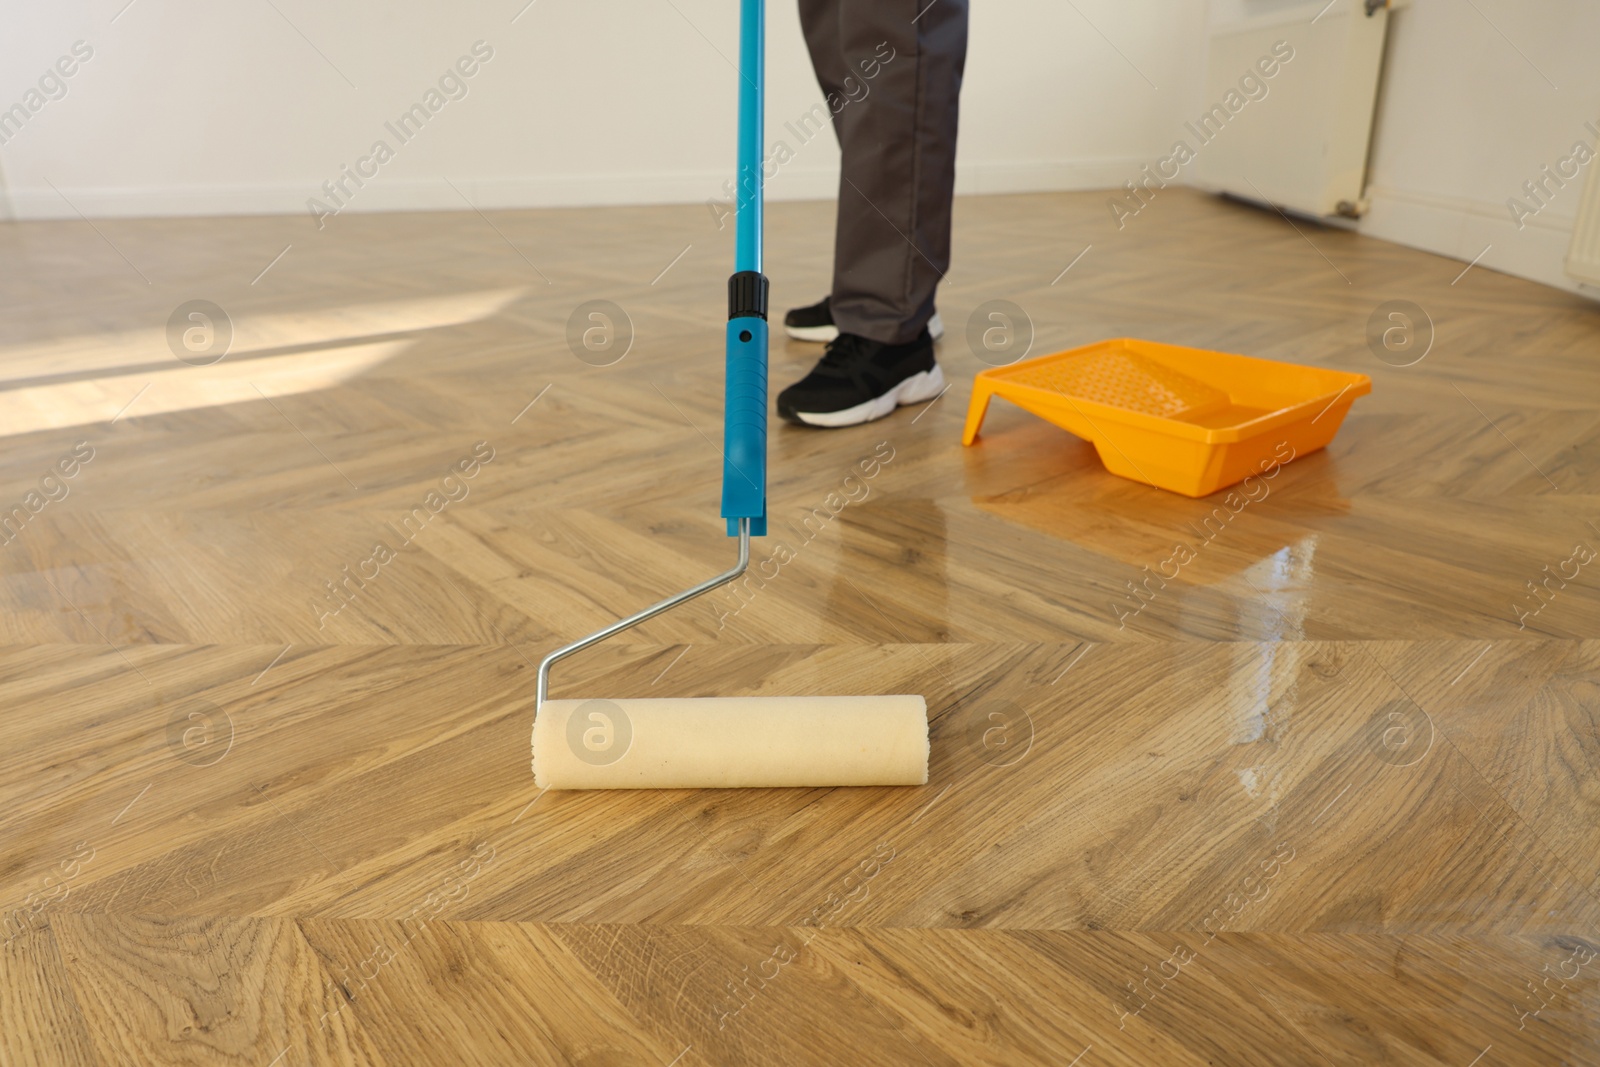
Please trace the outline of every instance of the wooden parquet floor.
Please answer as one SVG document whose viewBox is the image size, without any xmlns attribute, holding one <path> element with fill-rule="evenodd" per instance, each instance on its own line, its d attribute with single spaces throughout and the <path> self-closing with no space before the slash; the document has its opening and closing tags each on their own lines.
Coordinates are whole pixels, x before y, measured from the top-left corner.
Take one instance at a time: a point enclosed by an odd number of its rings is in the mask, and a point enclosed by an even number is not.
<svg viewBox="0 0 1600 1067">
<path fill-rule="evenodd" d="M 0 521 L 0 696 L 6 743 L 0 746 L 0 1064 L 1074 1065 L 1600 1064 L 1600 306 L 1492 272 L 1172 188 L 1117 232 L 1098 193 L 960 200 L 955 265 L 941 294 L 949 395 L 876 424 L 837 432 L 774 429 L 769 559 L 782 539 L 794 551 L 761 580 L 668 615 L 555 669 L 555 696 L 923 692 L 934 732 L 930 784 L 916 789 L 539 794 L 528 769 L 534 666 L 544 651 L 726 567 L 733 551 L 716 518 L 722 326 L 731 237 L 702 206 L 338 217 L 319 232 L 304 218 L 72 221 L 0 227 Z M 1032 317 L 1035 353 L 1128 335 L 1365 372 L 1375 380 L 1328 451 L 1299 458 L 1211 538 L 1195 531 L 1214 507 L 1111 477 L 1085 443 L 998 401 L 975 448 L 958 443 L 976 357 L 966 335 L 975 308 L 1008 299 Z M 816 299 L 829 276 L 831 205 L 775 204 L 767 234 L 775 308 Z M 1368 348 L 1368 319 L 1393 299 L 1420 304 L 1437 334 L 1415 364 Z M 627 312 L 626 355 L 604 367 L 574 357 L 568 318 L 599 298 Z M 1130 594 L 1182 541 L 1195 557 L 1145 599 Z M 776 343 L 773 382 L 801 374 L 818 350 Z M 225 310 L 208 341 L 203 322 L 169 318 L 194 299 Z"/>
</svg>

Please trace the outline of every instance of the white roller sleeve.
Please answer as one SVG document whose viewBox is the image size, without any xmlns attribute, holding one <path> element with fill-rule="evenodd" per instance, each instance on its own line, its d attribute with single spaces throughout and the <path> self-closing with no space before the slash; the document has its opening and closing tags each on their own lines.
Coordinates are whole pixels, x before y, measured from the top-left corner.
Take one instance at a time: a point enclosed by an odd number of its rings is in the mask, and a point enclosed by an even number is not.
<svg viewBox="0 0 1600 1067">
<path fill-rule="evenodd" d="M 533 731 L 533 768 L 537 786 L 556 789 L 604 789 L 920 785 L 928 779 L 929 739 L 925 699 L 916 695 L 882 696 L 547 700 L 537 713 Z"/>
</svg>

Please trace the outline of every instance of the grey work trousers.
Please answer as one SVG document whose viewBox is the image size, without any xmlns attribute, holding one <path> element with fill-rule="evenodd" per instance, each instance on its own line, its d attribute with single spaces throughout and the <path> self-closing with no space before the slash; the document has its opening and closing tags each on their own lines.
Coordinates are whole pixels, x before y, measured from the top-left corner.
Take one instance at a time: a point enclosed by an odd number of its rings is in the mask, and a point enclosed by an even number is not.
<svg viewBox="0 0 1600 1067">
<path fill-rule="evenodd" d="M 959 95 L 967 46 L 968 0 L 799 0 L 799 15 L 816 75 L 828 102 L 842 155 L 830 310 L 838 329 L 890 345 L 914 340 L 933 314 L 936 285 L 948 269 Z"/>
</svg>

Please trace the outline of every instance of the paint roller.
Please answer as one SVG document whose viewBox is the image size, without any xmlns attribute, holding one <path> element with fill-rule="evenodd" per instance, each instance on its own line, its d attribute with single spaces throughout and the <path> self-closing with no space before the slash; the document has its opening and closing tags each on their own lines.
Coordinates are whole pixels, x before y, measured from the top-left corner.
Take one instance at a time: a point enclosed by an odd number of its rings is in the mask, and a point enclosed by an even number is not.
<svg viewBox="0 0 1600 1067">
<path fill-rule="evenodd" d="M 766 534 L 767 280 L 762 272 L 764 0 L 741 0 L 735 272 L 729 279 L 729 317 L 726 329 L 724 460 L 721 513 L 738 545 L 738 563 L 727 571 L 548 654 L 538 667 L 536 715 L 532 738 L 534 776 L 540 788 L 567 789 L 879 786 L 927 783 L 929 739 L 925 700 L 921 695 L 744 697 L 657 699 L 548 699 L 549 674 L 553 663 L 740 577 L 749 565 L 751 537 Z"/>
</svg>

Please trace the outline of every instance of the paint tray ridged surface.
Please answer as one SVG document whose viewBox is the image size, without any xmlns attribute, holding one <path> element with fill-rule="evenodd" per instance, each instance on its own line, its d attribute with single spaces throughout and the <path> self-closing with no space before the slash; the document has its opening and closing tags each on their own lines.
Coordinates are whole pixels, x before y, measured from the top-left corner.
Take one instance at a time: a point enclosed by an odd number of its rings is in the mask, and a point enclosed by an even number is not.
<svg viewBox="0 0 1600 1067">
<path fill-rule="evenodd" d="M 992 395 L 1000 396 L 1092 443 L 1105 467 L 1114 474 L 1194 497 L 1204 496 L 1325 446 L 1334 436 L 1355 398 L 1370 392 L 1370 379 L 1364 375 L 1132 339 L 1115 339 L 984 371 L 976 377 L 962 441 L 969 446 L 976 440 Z"/>
</svg>

